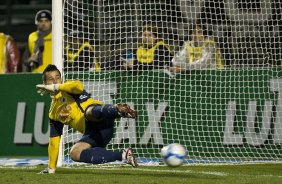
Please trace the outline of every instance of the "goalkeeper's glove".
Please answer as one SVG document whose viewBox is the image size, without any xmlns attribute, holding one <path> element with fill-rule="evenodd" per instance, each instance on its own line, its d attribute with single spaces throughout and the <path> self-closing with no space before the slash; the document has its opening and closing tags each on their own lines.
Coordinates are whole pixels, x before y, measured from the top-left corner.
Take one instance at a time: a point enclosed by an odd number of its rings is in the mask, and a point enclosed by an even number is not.
<svg viewBox="0 0 282 184">
<path fill-rule="evenodd" d="M 39 174 L 54 174 L 55 173 L 55 169 L 47 168 L 38 173 Z"/>
<path fill-rule="evenodd" d="M 59 84 L 49 84 L 51 85 L 38 84 L 37 86 L 36 84 L 37 92 L 38 93 L 41 95 L 43 95 L 47 93 L 51 93 L 52 94 L 56 92 L 57 90 L 58 92 Z"/>
</svg>

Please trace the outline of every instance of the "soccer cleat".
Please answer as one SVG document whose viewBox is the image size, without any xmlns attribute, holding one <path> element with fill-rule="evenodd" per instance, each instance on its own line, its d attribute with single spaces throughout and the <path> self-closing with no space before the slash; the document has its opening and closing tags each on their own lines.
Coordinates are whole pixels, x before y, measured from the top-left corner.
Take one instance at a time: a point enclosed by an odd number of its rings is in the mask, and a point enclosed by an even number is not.
<svg viewBox="0 0 282 184">
<path fill-rule="evenodd" d="M 123 160 L 125 160 L 127 164 L 134 166 L 132 167 L 137 167 L 138 165 L 137 161 L 133 154 L 133 149 L 131 148 L 127 148 L 129 149 L 124 149 L 122 155 Z"/>
<path fill-rule="evenodd" d="M 55 169 L 45 168 L 47 169 L 45 169 L 38 173 L 36 174 L 54 174 L 55 173 Z"/>
<path fill-rule="evenodd" d="M 137 115 L 135 110 L 131 109 L 132 108 L 128 105 L 124 103 L 119 103 L 117 104 L 116 105 L 116 106 L 118 113 L 121 117 L 130 118 L 134 118 L 135 120 Z"/>
</svg>

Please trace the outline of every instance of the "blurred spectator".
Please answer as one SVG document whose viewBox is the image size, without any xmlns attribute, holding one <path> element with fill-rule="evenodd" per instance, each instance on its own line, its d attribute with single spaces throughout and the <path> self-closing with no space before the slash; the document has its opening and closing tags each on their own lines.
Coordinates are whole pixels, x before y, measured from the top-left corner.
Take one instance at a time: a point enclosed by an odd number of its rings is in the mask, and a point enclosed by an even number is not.
<svg viewBox="0 0 282 184">
<path fill-rule="evenodd" d="M 52 32 L 51 34 L 52 28 L 52 16 L 50 11 L 48 10 L 41 10 L 36 14 L 35 19 L 35 23 L 37 26 L 37 31 L 31 33 L 28 38 L 28 47 L 25 53 L 24 61 L 25 71 L 38 72 L 43 72 L 44 68 L 48 65 L 52 63 Z"/>
<path fill-rule="evenodd" d="M 20 72 L 21 68 L 20 57 L 20 53 L 18 48 L 15 42 L 11 36 L 5 34 L 0 32 L 0 74 L 7 73 L 15 73 Z"/>
<path fill-rule="evenodd" d="M 124 58 L 123 56 L 121 60 L 124 60 L 123 66 L 125 69 L 142 70 L 149 70 L 159 68 L 165 68 L 170 66 L 172 62 L 170 62 L 172 57 L 170 49 L 168 45 L 164 41 L 160 32 L 157 27 L 151 26 L 152 25 L 147 25 L 142 29 L 142 33 L 141 38 L 142 39 L 141 44 L 137 49 L 132 51 L 132 54 L 129 50 Z"/>
<path fill-rule="evenodd" d="M 194 24 L 191 31 L 190 36 L 191 34 L 191 39 L 185 42 L 183 47 L 175 56 L 172 61 L 173 65 L 170 70 L 174 72 L 179 72 L 190 69 L 220 69 L 224 68 L 224 64 L 223 64 L 221 56 L 216 44 L 212 38 L 208 36 L 207 30 L 204 25 L 198 24 Z"/>
<path fill-rule="evenodd" d="M 74 30 L 76 31 L 71 31 L 68 35 L 65 51 L 64 66 L 65 70 L 72 71 L 94 71 L 99 72 L 100 70 L 100 66 L 97 59 L 95 58 L 95 54 L 94 47 L 90 45 L 88 41 L 84 40 L 87 38 L 82 31 Z"/>
</svg>

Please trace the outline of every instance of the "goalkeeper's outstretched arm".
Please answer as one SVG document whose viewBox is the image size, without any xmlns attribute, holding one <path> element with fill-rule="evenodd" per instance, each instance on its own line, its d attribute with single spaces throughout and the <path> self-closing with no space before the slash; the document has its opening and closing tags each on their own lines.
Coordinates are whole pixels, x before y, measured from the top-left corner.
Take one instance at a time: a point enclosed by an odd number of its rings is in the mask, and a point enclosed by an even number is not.
<svg viewBox="0 0 282 184">
<path fill-rule="evenodd" d="M 49 169 L 54 169 L 55 171 L 56 167 L 58 158 L 60 142 L 60 136 L 55 136 L 57 137 L 50 137 L 49 141 L 48 152 L 49 162 L 48 166 L 49 164 Z"/>
<path fill-rule="evenodd" d="M 55 173 L 58 157 L 59 153 L 60 143 L 62 132 L 64 124 L 63 124 L 60 122 L 50 119 L 50 135 L 48 149 L 48 157 L 49 159 L 48 168 L 40 172 L 42 173 L 40 174 Z"/>
<path fill-rule="evenodd" d="M 48 157 L 49 159 L 48 168 L 47 168 L 40 172 L 40 174 L 54 174 L 55 172 L 58 158 L 60 142 L 60 136 L 56 136 L 54 137 L 50 137 L 49 141 L 48 150 Z"/>
<path fill-rule="evenodd" d="M 64 91 L 68 93 L 75 94 L 79 94 L 83 92 L 84 87 L 82 82 L 77 80 L 73 81 L 68 81 L 62 84 L 50 84 L 44 85 L 46 84 L 40 84 L 36 85 L 37 91 L 39 93 L 42 95 L 46 94 L 47 93 L 55 94 L 59 91 Z"/>
</svg>

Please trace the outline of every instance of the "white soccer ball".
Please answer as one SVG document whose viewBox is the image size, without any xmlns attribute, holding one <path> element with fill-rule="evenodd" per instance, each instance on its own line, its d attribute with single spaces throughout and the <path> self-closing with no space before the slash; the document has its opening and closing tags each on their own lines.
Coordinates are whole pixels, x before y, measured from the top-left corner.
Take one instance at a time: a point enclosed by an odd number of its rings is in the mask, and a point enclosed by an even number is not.
<svg viewBox="0 0 282 184">
<path fill-rule="evenodd" d="M 176 167 L 181 165 L 184 161 L 187 153 L 185 147 L 179 144 L 175 143 L 174 144 L 170 144 L 166 146 L 161 149 L 161 155 L 163 159 L 163 160 L 166 164 L 167 165 L 171 167 Z"/>
</svg>

